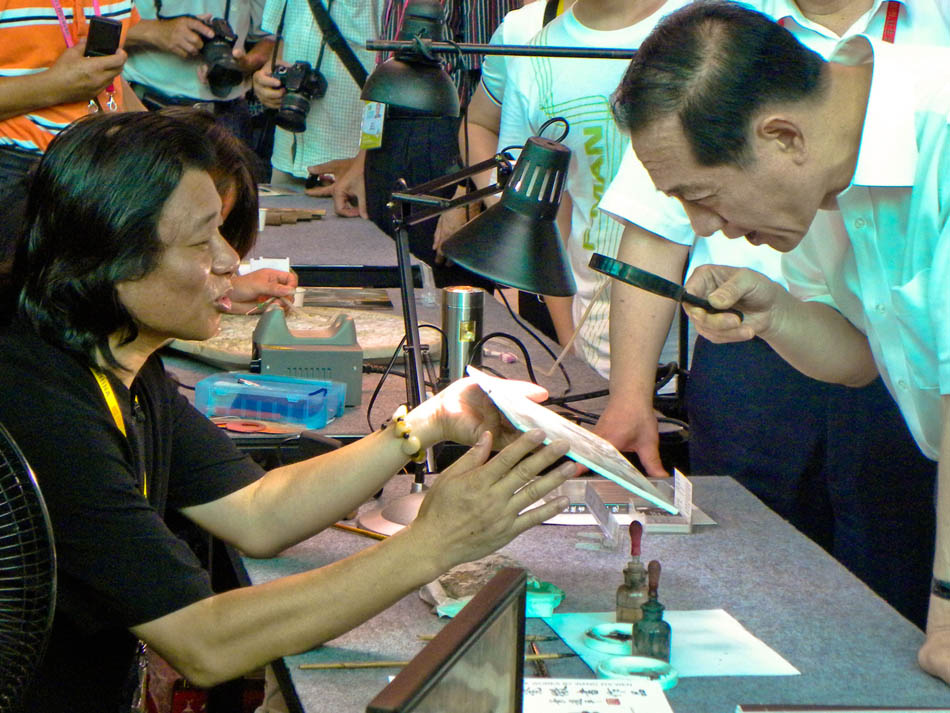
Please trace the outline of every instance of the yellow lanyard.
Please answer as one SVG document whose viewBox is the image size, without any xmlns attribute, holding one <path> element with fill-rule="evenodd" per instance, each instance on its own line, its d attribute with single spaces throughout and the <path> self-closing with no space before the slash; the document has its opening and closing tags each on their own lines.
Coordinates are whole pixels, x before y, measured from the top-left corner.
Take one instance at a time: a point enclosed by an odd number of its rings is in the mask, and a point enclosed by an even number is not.
<svg viewBox="0 0 950 713">
<path fill-rule="evenodd" d="M 105 374 L 95 369 L 91 370 L 103 395 L 109 410 L 117 427 L 124 437 L 128 438 L 122 413 L 119 406 L 116 396 L 111 384 Z M 148 498 L 147 481 L 147 474 L 143 473 L 143 495 Z"/>
</svg>

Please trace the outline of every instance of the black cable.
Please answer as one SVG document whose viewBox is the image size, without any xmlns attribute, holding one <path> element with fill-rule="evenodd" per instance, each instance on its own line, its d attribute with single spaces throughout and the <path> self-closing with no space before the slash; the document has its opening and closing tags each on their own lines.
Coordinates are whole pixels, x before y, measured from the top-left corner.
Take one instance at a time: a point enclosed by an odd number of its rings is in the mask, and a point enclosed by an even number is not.
<svg viewBox="0 0 950 713">
<path fill-rule="evenodd" d="M 568 404 L 560 404 L 561 408 L 570 413 L 578 422 L 591 423 L 596 423 L 599 419 L 599 415 L 573 407 Z M 548 405 L 545 401 L 542 405 Z"/>
<path fill-rule="evenodd" d="M 524 344 L 518 339 L 510 334 L 502 332 L 493 332 L 484 336 L 474 343 L 471 352 L 470 361 L 473 356 L 479 353 L 485 343 L 494 338 L 507 339 L 511 341 L 518 347 L 522 354 L 529 379 L 533 384 L 538 384 L 533 368 L 530 356 Z"/>
<path fill-rule="evenodd" d="M 406 341 L 407 336 L 403 335 L 385 368 L 364 364 L 363 372 L 379 373 L 378 369 L 382 368 L 382 375 L 371 396 L 367 408 L 366 420 L 371 433 L 375 430 L 371 421 L 371 415 L 372 409 L 386 379 L 392 374 L 405 378 L 407 374 L 393 371 L 393 367 Z M 419 329 L 434 329 L 442 336 L 444 345 L 444 332 L 437 326 L 427 323 L 419 325 Z M 428 380 L 422 379 L 425 386 L 435 389 L 431 372 Z M 424 355 L 426 363 L 431 367 L 431 361 L 428 357 L 428 350 Z"/>
<path fill-rule="evenodd" d="M 609 396 L 609 389 L 603 389 L 595 391 L 565 396 L 557 397 L 551 397 L 545 401 L 545 405 L 560 405 L 578 401 L 588 400 L 602 397 Z"/>
<path fill-rule="evenodd" d="M 393 366 L 406 340 L 405 334 L 395 349 L 383 373 L 372 394 L 367 407 L 367 412 L 366 416 L 367 422 L 370 432 L 377 430 L 373 427 L 371 420 L 371 413 L 375 402 L 383 385 Z"/>
<path fill-rule="evenodd" d="M 560 137 L 553 140 L 560 143 L 568 136 L 570 129 L 570 123 L 563 117 L 552 117 L 543 123 L 536 134 L 540 137 L 548 127 L 556 123 L 560 123 L 564 125 L 564 130 Z"/>
</svg>

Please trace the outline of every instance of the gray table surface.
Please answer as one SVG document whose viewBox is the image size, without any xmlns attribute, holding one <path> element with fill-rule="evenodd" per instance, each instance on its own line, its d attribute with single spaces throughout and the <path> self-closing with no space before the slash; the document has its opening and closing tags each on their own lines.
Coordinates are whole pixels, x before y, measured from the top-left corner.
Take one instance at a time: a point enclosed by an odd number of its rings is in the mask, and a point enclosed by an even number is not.
<svg viewBox="0 0 950 713">
<path fill-rule="evenodd" d="M 694 501 L 719 523 L 689 535 L 647 535 L 643 542 L 644 558 L 663 562 L 662 601 L 671 610 L 722 608 L 802 672 L 801 676 L 683 678 L 667 695 L 673 709 L 680 713 L 733 713 L 737 704 L 798 704 L 950 707 L 950 688 L 918 669 L 915 654 L 924 634 L 892 609 L 838 563 L 730 478 L 713 476 L 694 478 Z M 422 648 L 416 635 L 436 633 L 443 624 L 414 593 L 365 624 L 316 650 L 284 659 L 300 702 L 306 713 L 360 711 L 387 682 L 390 670 L 300 671 L 300 663 L 348 660 L 408 660 Z M 558 611 L 610 611 L 626 555 L 577 549 L 578 532 L 594 528 L 539 526 L 521 536 L 503 550 L 542 580 L 553 582 L 567 593 Z M 269 560 L 243 559 L 250 581 L 258 583 L 326 564 L 371 545 L 370 539 L 331 529 Z M 594 675 L 576 658 L 547 662 L 551 676 L 586 678 Z M 387 484 L 384 498 L 405 493 L 408 483 L 402 476 Z M 528 633 L 540 633 L 548 628 L 539 620 L 529 620 Z M 562 642 L 540 644 L 545 652 L 566 651 Z"/>
</svg>

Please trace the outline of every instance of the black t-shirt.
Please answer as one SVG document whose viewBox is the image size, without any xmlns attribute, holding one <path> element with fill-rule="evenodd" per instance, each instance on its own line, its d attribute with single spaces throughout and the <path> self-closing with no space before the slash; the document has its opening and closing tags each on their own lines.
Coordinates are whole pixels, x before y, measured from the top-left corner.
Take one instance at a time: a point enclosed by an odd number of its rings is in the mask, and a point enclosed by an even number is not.
<svg viewBox="0 0 950 713">
<path fill-rule="evenodd" d="M 57 557 L 57 600 L 50 647 L 30 693 L 25 710 L 46 712 L 119 711 L 123 685 L 133 660 L 135 642 L 128 628 L 166 615 L 212 594 L 209 577 L 186 544 L 165 527 L 164 512 L 215 500 L 248 485 L 262 475 L 260 468 L 237 450 L 223 434 L 181 396 L 156 355 L 148 360 L 129 389 L 109 377 L 123 415 L 127 438 L 119 431 L 93 374 L 78 358 L 43 341 L 29 328 L 17 323 L 0 331 L 0 420 L 13 436 L 36 475 L 52 521 Z M 147 483 L 148 499 L 142 495 L 143 480 Z"/>
</svg>

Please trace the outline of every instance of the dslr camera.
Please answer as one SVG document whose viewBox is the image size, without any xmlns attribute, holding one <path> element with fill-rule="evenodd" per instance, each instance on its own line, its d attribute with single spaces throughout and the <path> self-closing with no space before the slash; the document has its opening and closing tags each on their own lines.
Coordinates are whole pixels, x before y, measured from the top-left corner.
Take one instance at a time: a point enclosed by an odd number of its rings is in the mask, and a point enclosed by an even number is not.
<svg viewBox="0 0 950 713">
<path fill-rule="evenodd" d="M 202 60 L 208 65 L 208 84 L 213 94 L 218 97 L 226 97 L 232 88 L 244 81 L 244 74 L 234 58 L 232 52 L 237 40 L 237 36 L 226 19 L 220 18 L 212 18 L 204 23 L 214 31 L 214 36 L 210 38 L 205 38 L 201 53 Z"/>
<path fill-rule="evenodd" d="M 305 130 L 307 113 L 312 99 L 320 99 L 327 93 L 327 80 L 319 70 L 312 68 L 309 62 L 298 61 L 289 67 L 280 64 L 273 70 L 273 76 L 279 80 L 286 92 L 282 98 L 275 121 L 277 125 L 286 130 L 297 133 Z"/>
</svg>

